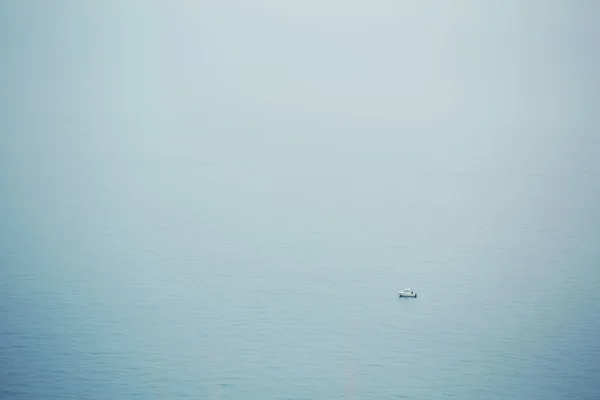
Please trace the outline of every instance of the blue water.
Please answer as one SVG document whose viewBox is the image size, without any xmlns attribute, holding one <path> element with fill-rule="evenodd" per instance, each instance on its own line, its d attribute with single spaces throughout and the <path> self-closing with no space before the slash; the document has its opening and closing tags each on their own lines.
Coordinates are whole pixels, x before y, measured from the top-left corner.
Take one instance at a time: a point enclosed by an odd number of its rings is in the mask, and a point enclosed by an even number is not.
<svg viewBox="0 0 600 400">
<path fill-rule="evenodd" d="M 5 154 L 3 225 L 1 241 L 0 382 L 2 399 L 364 399 L 597 399 L 600 394 L 599 208 L 598 167 L 590 157 L 539 168 L 497 162 L 486 167 L 457 163 L 434 167 L 416 160 L 360 158 L 342 165 L 321 157 L 315 163 L 284 160 L 273 155 L 260 160 L 220 157 L 205 162 L 173 153 L 156 157 L 87 155 L 55 156 L 42 153 Z M 417 290 L 419 299 L 398 299 L 397 292 L 407 286 Z"/>
</svg>

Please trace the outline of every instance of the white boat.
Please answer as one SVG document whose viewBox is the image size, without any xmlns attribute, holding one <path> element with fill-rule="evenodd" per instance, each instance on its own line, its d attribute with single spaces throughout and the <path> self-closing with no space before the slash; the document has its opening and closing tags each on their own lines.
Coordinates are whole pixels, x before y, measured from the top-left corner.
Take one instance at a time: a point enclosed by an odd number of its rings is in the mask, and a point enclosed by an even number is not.
<svg viewBox="0 0 600 400">
<path fill-rule="evenodd" d="M 415 293 L 412 289 L 408 288 L 400 292 L 399 293 L 399 297 L 410 297 L 417 298 L 417 293 Z"/>
</svg>

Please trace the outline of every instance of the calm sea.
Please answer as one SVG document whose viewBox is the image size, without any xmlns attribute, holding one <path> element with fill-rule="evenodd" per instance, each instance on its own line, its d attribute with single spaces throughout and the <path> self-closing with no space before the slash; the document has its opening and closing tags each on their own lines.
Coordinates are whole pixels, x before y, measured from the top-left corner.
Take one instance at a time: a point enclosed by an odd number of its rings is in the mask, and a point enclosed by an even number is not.
<svg viewBox="0 0 600 400">
<path fill-rule="evenodd" d="M 568 146 L 570 158 L 546 149 L 546 164 L 527 164 L 525 155 L 515 164 L 509 151 L 491 161 L 430 163 L 430 159 L 365 156 L 317 157 L 316 161 L 273 154 L 263 157 L 197 157 L 174 152 L 149 155 L 32 152 L 3 154 L 0 260 L 0 399 L 80 399 L 459 399 L 463 400 L 600 399 L 600 201 L 599 167 L 582 142 Z M 409 286 L 418 292 L 418 299 L 398 299 L 397 292 Z M 535 143 L 524 143 L 519 155 L 540 150 Z"/>
</svg>

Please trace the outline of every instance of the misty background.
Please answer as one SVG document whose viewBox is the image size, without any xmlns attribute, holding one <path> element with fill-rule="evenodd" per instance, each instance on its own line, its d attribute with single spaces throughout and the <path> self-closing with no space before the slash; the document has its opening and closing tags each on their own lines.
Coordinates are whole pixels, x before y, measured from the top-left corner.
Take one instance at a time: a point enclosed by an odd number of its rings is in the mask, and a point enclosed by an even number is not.
<svg viewBox="0 0 600 400">
<path fill-rule="evenodd" d="M 89 398 L 415 398 L 597 398 L 600 358 L 599 323 L 600 164 L 597 2 L 589 1 L 173 1 L 58 1 L 4 1 L 0 6 L 0 100 L 0 301 L 1 397 L 10 399 Z M 413 287 L 420 295 L 416 301 L 395 298 L 403 287 Z"/>
</svg>

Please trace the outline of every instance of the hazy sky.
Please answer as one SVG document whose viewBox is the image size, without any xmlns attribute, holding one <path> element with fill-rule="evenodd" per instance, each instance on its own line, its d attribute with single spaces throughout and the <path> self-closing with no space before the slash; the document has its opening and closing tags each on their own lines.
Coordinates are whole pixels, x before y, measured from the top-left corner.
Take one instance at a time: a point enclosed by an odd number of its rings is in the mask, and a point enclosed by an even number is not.
<svg viewBox="0 0 600 400">
<path fill-rule="evenodd" d="M 300 171 L 308 167 L 356 170 L 392 166 L 383 181 L 392 182 L 398 170 L 494 173 L 508 169 L 563 179 L 563 192 L 572 181 L 585 188 L 581 175 L 592 177 L 598 169 L 598 109 L 599 99 L 597 1 L 312 1 L 4 1 L 0 7 L 0 25 L 3 57 L 0 67 L 3 107 L 0 123 L 0 162 L 8 187 L 21 184 L 44 189 L 36 194 L 9 190 L 5 199 L 20 203 L 29 195 L 33 203 L 46 196 L 70 193 L 83 182 L 103 182 L 107 191 L 118 183 L 150 178 L 143 171 L 144 162 L 193 162 L 211 165 L 263 166 L 273 171 Z M 165 179 L 187 185 L 197 178 L 164 171 Z M 74 170 L 80 171 L 80 179 L 64 187 L 65 177 Z M 105 163 L 110 160 L 129 160 L 110 173 Z M 227 180 L 220 169 L 212 180 Z"/>
<path fill-rule="evenodd" d="M 536 139 L 571 138 L 572 129 L 585 136 L 593 125 L 600 86 L 596 77 L 598 27 L 594 16 L 600 8 L 594 1 L 312 1 L 58 1 L 6 1 L 0 6 L 3 58 L 1 66 L 4 106 L 2 148 L 6 151 L 78 152 L 187 154 L 209 158 L 229 147 L 240 158 L 250 150 L 299 158 L 308 153 L 318 161 L 335 152 L 384 156 L 404 146 L 407 152 L 417 151 L 435 141 L 446 152 L 476 143 L 485 152 L 481 141 L 493 142 L 498 135 Z"/>
</svg>

